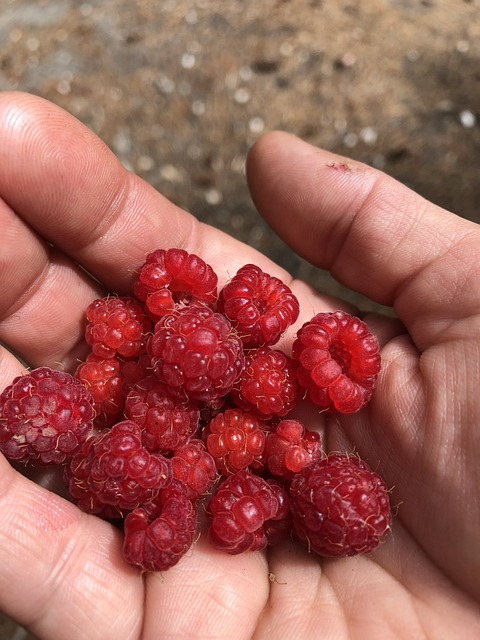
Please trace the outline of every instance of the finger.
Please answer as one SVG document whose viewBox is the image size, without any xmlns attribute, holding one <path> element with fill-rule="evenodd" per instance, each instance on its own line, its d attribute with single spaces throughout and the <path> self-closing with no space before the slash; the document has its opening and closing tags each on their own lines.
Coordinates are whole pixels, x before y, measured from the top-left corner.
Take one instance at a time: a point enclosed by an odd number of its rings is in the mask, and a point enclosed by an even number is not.
<svg viewBox="0 0 480 640">
<path fill-rule="evenodd" d="M 115 291 L 124 292 L 133 281 L 135 269 L 141 265 L 147 253 L 157 248 L 180 247 L 198 254 L 215 268 L 224 279 L 231 275 L 249 259 L 245 246 L 219 231 L 198 223 L 194 217 L 170 203 L 145 182 L 125 169 L 109 149 L 89 130 L 74 118 L 56 106 L 37 97 L 26 94 L 4 92 L 0 97 L 0 195 L 17 214 L 48 241 L 70 255 L 99 280 Z M 275 275 L 284 273 L 255 251 L 249 250 L 251 257 L 261 267 L 268 265 L 276 270 Z"/>
<path fill-rule="evenodd" d="M 203 533 L 190 553 L 177 565 L 163 574 L 150 574 L 147 578 L 146 616 L 144 629 L 145 637 L 156 637 L 155 630 L 162 629 L 162 637 L 181 638 L 231 638 L 248 640 L 252 638 L 260 615 L 268 599 L 269 592 L 268 569 L 264 554 L 259 552 L 247 552 L 235 557 L 212 550 Z"/>
<path fill-rule="evenodd" d="M 0 245 L 0 281 L 2 285 L 2 295 L 0 299 L 0 340 L 31 366 L 45 365 L 57 368 L 73 369 L 84 354 L 84 345 L 78 342 L 82 332 L 85 309 L 91 300 L 104 294 L 98 284 L 64 255 L 47 243 L 18 217 L 4 202 L 0 200 L 0 227 L 2 231 L 2 241 Z M 2 367 L 0 371 L 0 388 L 11 381 L 10 371 Z"/>
<path fill-rule="evenodd" d="M 393 306 L 422 350 L 450 328 L 452 322 L 478 313 L 480 306 L 480 267 L 476 257 L 480 240 L 480 234 L 478 226 L 434 206 L 385 174 L 361 164 L 315 148 L 288 134 L 272 133 L 261 138 L 252 150 L 247 163 L 248 179 L 254 201 L 265 219 L 294 250 L 314 264 L 329 270 L 340 282 L 380 303 Z"/>
<path fill-rule="evenodd" d="M 81 513 L 75 506 L 28 480 L 13 470 L 4 458 L 0 457 L 0 608 L 38 636 L 52 640 L 68 638 L 75 640 L 101 640 L 139 637 L 142 622 L 143 600 L 143 583 L 138 573 L 127 566 L 122 557 L 121 533 L 98 518 Z"/>
</svg>

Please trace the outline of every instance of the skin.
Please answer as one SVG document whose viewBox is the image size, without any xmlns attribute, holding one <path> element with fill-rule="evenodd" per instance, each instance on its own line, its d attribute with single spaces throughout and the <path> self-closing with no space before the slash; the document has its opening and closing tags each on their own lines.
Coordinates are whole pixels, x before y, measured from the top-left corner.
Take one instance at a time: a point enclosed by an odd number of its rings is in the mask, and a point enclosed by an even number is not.
<svg viewBox="0 0 480 640">
<path fill-rule="evenodd" d="M 55 492 L 55 472 L 16 469 L 0 455 L 0 608 L 43 639 L 89 640 L 171 638 L 428 638 L 480 638 L 480 510 L 479 505 L 480 395 L 478 391 L 478 363 L 480 359 L 480 227 L 429 203 L 379 171 L 313 147 L 285 133 L 269 133 L 256 142 L 247 161 L 247 178 L 254 202 L 271 227 L 301 256 L 331 273 L 346 286 L 394 309 L 397 319 L 371 315 L 366 320 L 382 344 L 383 367 L 372 403 L 358 414 L 345 417 L 312 415 L 311 423 L 321 430 L 326 450 L 356 451 L 386 478 L 396 518 L 386 542 L 370 555 L 344 559 L 318 559 L 290 540 L 276 549 L 232 557 L 211 550 L 202 535 L 190 553 L 166 573 L 141 575 L 123 562 L 121 533 L 98 518 L 84 514 Z M 48 365 L 72 371 L 86 352 L 81 340 L 83 311 L 92 299 L 112 290 L 126 294 L 147 251 L 177 246 L 202 256 L 219 274 L 220 286 L 247 260 L 288 282 L 299 299 L 303 315 L 282 342 L 287 348 L 296 329 L 316 312 L 348 307 L 295 280 L 260 254 L 175 207 L 146 183 L 127 171 L 97 137 L 60 108 L 28 94 L 0 93 L 0 283 L 0 341 L 9 348 L 0 350 L 0 389 L 26 369 L 11 351 L 30 366 Z"/>
</svg>

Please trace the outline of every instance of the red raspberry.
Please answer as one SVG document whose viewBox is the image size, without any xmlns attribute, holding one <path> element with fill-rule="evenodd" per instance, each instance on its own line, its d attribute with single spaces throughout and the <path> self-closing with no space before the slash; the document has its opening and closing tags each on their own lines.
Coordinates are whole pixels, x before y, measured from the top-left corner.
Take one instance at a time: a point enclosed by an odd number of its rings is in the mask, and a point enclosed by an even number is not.
<svg viewBox="0 0 480 640">
<path fill-rule="evenodd" d="M 138 277 L 134 285 L 134 293 L 140 300 L 145 302 L 149 313 L 156 319 L 173 311 L 177 302 L 187 304 L 195 300 L 211 305 L 217 301 L 217 276 L 211 267 L 195 254 L 189 254 L 184 249 L 172 248 L 167 250 L 159 249 L 149 254 L 139 272 Z"/>
<path fill-rule="evenodd" d="M 249 346 L 255 346 L 272 345 L 276 343 L 287 328 L 297 320 L 299 313 L 299 302 L 288 286 L 278 279 L 265 273 L 258 267 L 250 263 L 241 268 L 228 284 L 222 290 L 219 297 L 219 309 L 228 317 L 239 332 L 245 344 Z"/>
<path fill-rule="evenodd" d="M 290 509 L 290 502 L 289 495 L 283 485 L 271 479 L 267 479 L 267 482 L 279 501 L 279 507 L 275 518 L 266 521 L 264 525 L 263 529 L 267 542 L 267 546 L 273 546 L 279 543 L 286 537 L 291 535 L 292 527 L 292 519 Z"/>
<path fill-rule="evenodd" d="M 201 440 L 193 439 L 175 451 L 173 456 L 170 460 L 171 464 L 173 477 L 185 484 L 188 490 L 187 494 L 190 499 L 194 500 L 208 492 L 214 484 L 217 478 L 217 471 L 214 459 L 207 450 L 205 445 Z"/>
<path fill-rule="evenodd" d="M 330 313 L 319 313 L 299 330 L 292 347 L 292 355 L 300 364 L 297 370 L 297 377 L 300 385 L 308 391 L 308 399 L 323 410 L 330 412 L 352 413 L 359 410 L 368 403 L 371 398 L 380 368 L 380 358 L 378 341 L 370 332 L 366 324 L 357 318 L 341 311 Z"/>
<path fill-rule="evenodd" d="M 200 412 L 196 404 L 187 400 L 181 404 L 169 390 L 155 375 L 151 375 L 133 386 L 126 396 L 125 405 L 125 417 L 134 421 L 142 427 L 142 440 L 147 449 L 153 452 L 170 452 L 185 444 L 198 428 Z"/>
<path fill-rule="evenodd" d="M 228 477 L 219 485 L 218 490 L 207 506 L 206 512 L 211 521 L 209 531 L 209 540 L 213 547 L 233 555 L 248 551 L 252 551 L 264 549 L 269 541 L 266 534 L 266 528 L 270 521 L 277 519 L 281 520 L 285 519 L 286 515 L 288 500 L 284 489 L 276 483 L 269 482 L 246 471 L 240 471 Z M 276 533 L 271 529 L 272 541 L 276 540 Z"/>
<path fill-rule="evenodd" d="M 269 470 L 273 475 L 286 480 L 290 480 L 308 464 L 322 457 L 320 437 L 318 433 L 307 430 L 300 421 L 291 419 L 284 419 L 277 424 L 271 432 L 267 434 L 267 438 L 265 452 L 266 464 Z"/>
<path fill-rule="evenodd" d="M 224 475 L 232 474 L 242 469 L 253 468 L 259 469 L 264 467 L 264 455 L 266 440 L 266 429 L 255 416 L 238 409 L 228 409 L 213 418 L 204 430 L 204 438 L 208 451 L 213 457 L 218 470 Z"/>
<path fill-rule="evenodd" d="M 0 394 L 0 450 L 9 459 L 18 461 L 37 460 L 44 464 L 59 464 L 75 453 L 78 448 L 92 433 L 94 412 L 92 397 L 83 384 L 70 374 L 47 367 L 40 367 L 14 379 L 12 383 Z"/>
<path fill-rule="evenodd" d="M 87 356 L 86 361 L 80 364 L 77 368 L 75 375 L 86 387 L 92 395 L 96 415 L 95 424 L 99 429 L 114 424 L 122 416 L 124 407 L 124 399 L 123 388 L 125 381 L 122 371 L 122 362 L 116 358 L 103 359 L 91 353 Z"/>
<path fill-rule="evenodd" d="M 135 359 L 123 362 L 122 367 L 122 373 L 125 379 L 124 390 L 124 395 L 126 395 L 133 385 L 134 385 L 150 375 L 153 371 L 151 360 L 148 354 L 144 354 Z"/>
<path fill-rule="evenodd" d="M 185 487 L 179 482 L 174 480 L 170 485 L 160 491 L 155 501 L 145 508 L 139 507 L 127 515 L 124 522 L 124 530 L 125 534 L 123 550 L 124 557 L 128 563 L 144 571 L 164 571 L 175 565 L 186 554 L 193 544 L 196 528 L 196 513 L 192 502 L 188 499 Z"/>
<path fill-rule="evenodd" d="M 370 552 L 378 546 L 390 528 L 392 519 L 387 488 L 383 479 L 355 455 L 333 454 L 326 458 L 312 463 L 300 471 L 294 478 L 290 486 L 290 500 L 294 529 L 298 537 L 313 551 L 323 556 L 348 556 Z"/>
<path fill-rule="evenodd" d="M 81 509 L 90 513 L 107 513 L 109 517 L 121 517 L 123 512 L 130 511 L 155 499 L 159 491 L 172 481 L 170 462 L 160 454 L 151 454 L 141 443 L 141 428 L 133 421 L 125 420 L 114 425 L 111 429 L 89 439 L 84 444 L 79 452 L 72 459 L 65 473 L 69 491 Z"/>
<path fill-rule="evenodd" d="M 209 402 L 225 395 L 231 390 L 243 367 L 244 361 L 242 342 L 232 328 L 228 320 L 222 315 L 203 305 L 190 305 L 165 316 L 156 324 L 154 333 L 149 343 L 149 351 L 156 375 L 174 391 L 185 394 L 191 399 Z"/>
<path fill-rule="evenodd" d="M 152 329 L 151 321 L 146 315 L 142 307 L 134 298 L 126 297 L 110 297 L 94 300 L 88 307 L 86 311 L 87 323 L 85 334 L 86 341 L 91 347 L 93 354 L 101 358 L 107 359 L 119 355 L 127 358 L 136 357 L 146 352 L 146 336 Z"/>
<path fill-rule="evenodd" d="M 296 378 L 296 366 L 292 358 L 280 351 L 265 347 L 249 351 L 246 356 L 245 366 L 230 395 L 234 403 L 243 410 L 255 413 L 264 419 L 269 419 L 274 416 L 282 417 L 291 411 L 297 402 L 298 390 L 298 384 Z"/>
</svg>

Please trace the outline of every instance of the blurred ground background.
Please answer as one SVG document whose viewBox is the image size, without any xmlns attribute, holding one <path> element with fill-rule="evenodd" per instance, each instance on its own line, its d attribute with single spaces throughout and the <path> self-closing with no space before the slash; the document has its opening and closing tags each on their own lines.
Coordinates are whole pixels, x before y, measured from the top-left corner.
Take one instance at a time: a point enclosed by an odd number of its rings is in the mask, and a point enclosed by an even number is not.
<svg viewBox="0 0 480 640">
<path fill-rule="evenodd" d="M 478 164 L 480 141 L 480 0 L 191 0 L 89 0 L 0 0 L 0 91 L 18 89 L 38 94 L 65 108 L 94 130 L 130 169 L 138 173 L 169 198 L 201 219 L 256 247 L 300 277 L 330 293 L 344 295 L 364 308 L 373 306 L 295 256 L 265 226 L 252 205 L 245 182 L 244 163 L 248 149 L 259 135 L 274 128 L 289 131 L 315 144 L 379 167 L 437 204 L 480 222 Z M 0 640 L 23 640 L 32 637 L 6 617 L 0 619 Z"/>
</svg>

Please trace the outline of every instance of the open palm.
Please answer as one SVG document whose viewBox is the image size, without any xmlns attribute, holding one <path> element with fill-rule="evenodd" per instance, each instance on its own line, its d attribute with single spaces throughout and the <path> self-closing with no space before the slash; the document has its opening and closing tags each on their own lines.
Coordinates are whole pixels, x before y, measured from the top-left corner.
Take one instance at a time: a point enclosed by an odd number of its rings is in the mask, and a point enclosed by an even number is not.
<svg viewBox="0 0 480 640">
<path fill-rule="evenodd" d="M 34 483 L 0 457 L 0 608 L 44 639 L 257 638 L 477 638 L 480 634 L 480 467 L 476 458 L 480 449 L 478 371 L 480 356 L 480 230 L 477 226 L 439 209 L 379 172 L 312 147 L 285 133 L 264 135 L 249 155 L 247 176 L 255 204 L 272 227 L 300 255 L 331 273 L 348 287 L 395 309 L 399 320 L 374 316 L 365 318 L 382 343 L 383 367 L 372 404 L 355 416 L 316 416 L 327 450 L 356 451 L 386 478 L 397 513 L 387 542 L 370 555 L 344 559 L 318 559 L 290 540 L 272 550 L 231 556 L 211 550 L 202 535 L 189 554 L 166 573 L 141 575 L 123 562 L 121 533 L 103 520 L 81 513 L 73 504 L 44 487 L 55 484 L 55 472 L 42 472 Z M 90 300 L 111 290 L 127 294 L 134 278 L 133 270 L 153 248 L 178 246 L 203 257 L 219 274 L 221 286 L 245 262 L 255 262 L 266 271 L 288 281 L 287 274 L 258 253 L 178 209 L 140 179 L 125 170 L 102 142 L 72 117 L 47 102 L 26 94 L 0 94 L 0 341 L 9 348 L 0 351 L 0 389 L 25 369 L 12 351 L 31 366 L 48 365 L 72 370 L 84 353 L 81 338 L 83 312 Z M 304 312 L 296 327 L 317 312 L 347 306 L 311 290 L 306 284 L 294 280 L 290 283 Z"/>
</svg>

